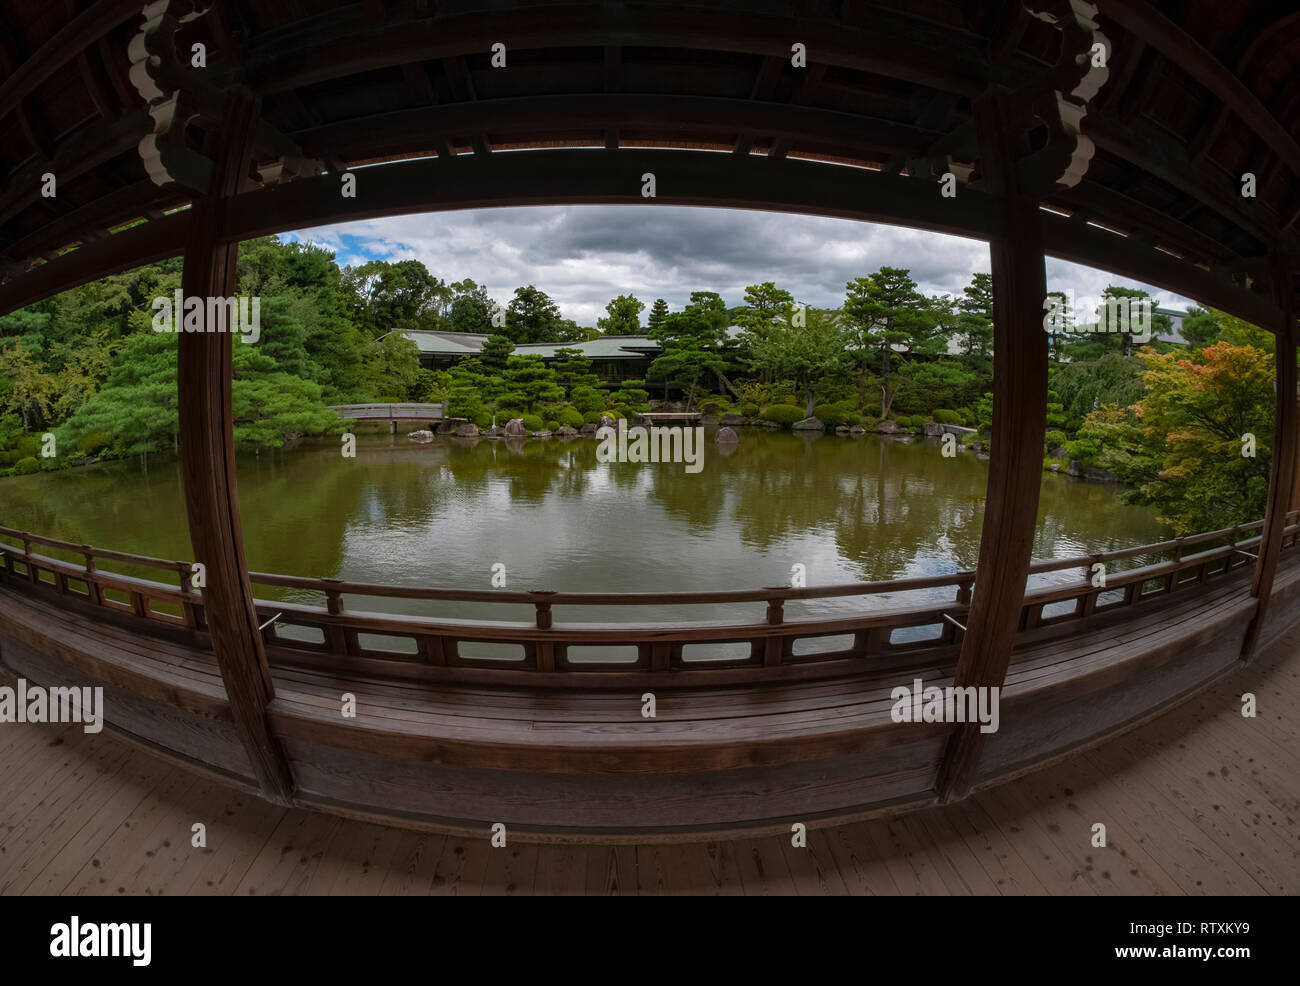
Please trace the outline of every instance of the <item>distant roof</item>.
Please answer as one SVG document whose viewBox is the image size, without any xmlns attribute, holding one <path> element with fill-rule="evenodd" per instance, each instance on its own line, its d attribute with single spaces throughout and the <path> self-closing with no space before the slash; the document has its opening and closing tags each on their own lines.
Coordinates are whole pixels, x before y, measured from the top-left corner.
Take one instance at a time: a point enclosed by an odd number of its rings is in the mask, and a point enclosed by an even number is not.
<svg viewBox="0 0 1300 986">
<path fill-rule="evenodd" d="M 578 342 L 516 344 L 514 352 L 519 355 L 539 355 L 545 358 L 555 358 L 556 351 L 563 348 L 576 349 L 589 359 L 629 359 L 660 351 L 657 341 L 643 335 L 622 336 L 603 336 L 594 340 Z M 426 330 L 403 330 L 399 333 L 413 340 L 422 355 L 469 356 L 480 354 L 489 335 L 482 333 L 467 333 Z"/>
<path fill-rule="evenodd" d="M 488 334 L 445 332 L 422 330 L 406 330 L 400 332 L 415 343 L 421 354 L 466 355 L 474 355 L 480 353 L 484 342 L 488 338 Z"/>
<path fill-rule="evenodd" d="M 643 334 L 632 335 L 602 336 L 590 341 L 550 343 L 517 343 L 513 352 L 518 355 L 539 355 L 546 359 L 556 358 L 556 351 L 562 348 L 576 349 L 589 359 L 630 359 L 659 353 L 661 347 L 658 341 Z M 470 356 L 479 354 L 490 334 L 424 330 L 393 330 L 413 340 L 422 355 Z M 730 325 L 725 332 L 729 340 L 735 342 L 744 330 L 740 326 Z"/>
</svg>

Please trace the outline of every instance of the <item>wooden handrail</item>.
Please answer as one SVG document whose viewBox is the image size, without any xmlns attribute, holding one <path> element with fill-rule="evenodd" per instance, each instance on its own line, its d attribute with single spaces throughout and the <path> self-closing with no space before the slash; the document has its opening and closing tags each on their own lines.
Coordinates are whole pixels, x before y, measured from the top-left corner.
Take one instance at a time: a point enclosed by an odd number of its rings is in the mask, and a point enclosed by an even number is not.
<svg viewBox="0 0 1300 986">
<path fill-rule="evenodd" d="M 863 667 L 862 659 L 894 654 L 901 660 L 952 660 L 968 613 L 976 572 L 962 571 L 944 575 L 813 587 L 773 587 L 681 593 L 602 593 L 445 589 L 369 584 L 336 579 L 250 573 L 252 583 L 322 593 L 325 605 L 254 600 L 261 626 L 269 653 L 278 661 L 345 659 L 349 668 L 368 661 L 378 673 L 413 667 L 454 674 L 456 668 L 565 673 L 615 671 L 772 674 L 781 666 L 821 664 L 830 674 Z M 1260 522 L 1111 552 L 1034 563 L 1030 575 L 1078 567 L 1085 580 L 1026 589 L 1022 609 L 1022 629 L 1026 630 L 1142 603 L 1144 599 L 1243 568 L 1242 549 L 1256 547 L 1261 537 L 1238 537 L 1261 526 Z M 40 572 L 53 574 L 55 592 L 82 597 L 68 586 L 68 579 L 84 581 L 90 605 L 132 618 L 203 636 L 207 619 L 204 592 L 190 586 L 190 564 L 106 550 L 0 526 L 0 536 L 23 542 L 22 549 L 0 542 L 0 577 L 25 564 L 26 578 L 13 584 L 41 585 Z M 677 606 L 764 603 L 766 609 L 730 619 L 637 622 L 557 621 L 554 606 Z M 492 602 L 531 608 L 532 619 L 482 621 L 347 609 L 344 595 L 449 602 Z M 948 598 L 893 603 L 842 615 L 791 618 L 785 607 L 789 601 L 878 595 L 951 588 Z M 750 644 L 747 657 L 692 663 L 682 656 L 681 647 L 702 643 Z M 569 647 L 636 646 L 637 662 L 568 662 Z M 96 562 L 104 559 L 168 569 L 178 574 L 179 587 L 102 569 Z M 1171 552 L 1172 559 L 1109 573 L 1104 586 L 1094 585 L 1090 575 L 1093 563 Z M 461 654 L 461 648 L 478 641 L 523 647 L 522 661 L 496 661 Z M 843 637 L 853 641 L 837 649 L 797 655 L 793 647 L 800 640 Z M 414 653 L 378 649 L 362 636 L 410 639 Z M 81 565 L 33 552 L 34 543 L 80 554 Z M 322 643 L 309 643 L 278 630 L 295 627 L 320 633 Z M 937 628 L 914 642 L 894 642 L 895 632 Z M 1286 534 L 1300 533 L 1300 510 L 1289 513 Z M 1229 542 L 1191 554 L 1186 548 L 1218 539 Z M 154 601 L 179 609 L 179 617 L 152 609 Z M 1074 601 L 1071 612 L 1044 613 Z M 108 599 L 108 592 L 122 593 L 129 602 Z M 1105 603 L 1107 593 L 1118 593 L 1123 599 Z"/>
</svg>

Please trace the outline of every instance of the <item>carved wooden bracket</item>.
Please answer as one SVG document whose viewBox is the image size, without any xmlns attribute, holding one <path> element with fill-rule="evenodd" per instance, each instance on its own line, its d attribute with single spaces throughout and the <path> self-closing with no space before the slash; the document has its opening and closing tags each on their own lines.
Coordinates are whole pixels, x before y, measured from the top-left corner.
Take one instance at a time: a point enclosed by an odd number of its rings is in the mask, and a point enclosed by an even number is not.
<svg viewBox="0 0 1300 986">
<path fill-rule="evenodd" d="M 1108 63 L 1111 46 L 1096 24 L 1097 5 L 1086 0 L 1023 0 L 1029 15 L 1052 25 L 1061 32 L 1061 49 L 1057 61 L 1045 75 L 1020 89 L 1007 93 L 1008 128 L 1018 135 L 1037 134 L 1045 129 L 1046 137 L 1040 146 L 1016 162 L 1017 193 L 1037 198 L 1077 184 L 1085 174 L 1096 148 L 1080 128 L 1089 103 L 1109 76 L 1107 66 L 1094 64 L 1094 45 L 1103 45 Z M 975 170 L 979 155 L 977 136 L 973 119 L 935 143 L 922 159 L 907 162 L 909 173 L 932 178 L 949 171 L 964 183 Z"/>
<path fill-rule="evenodd" d="M 228 116 L 229 94 L 209 81 L 202 70 L 193 69 L 177 55 L 176 33 L 183 25 L 203 16 L 211 6 L 201 0 L 156 0 L 143 8 L 144 24 L 129 44 L 130 80 L 147 103 L 155 127 L 139 142 L 139 152 L 151 180 L 158 185 L 178 184 L 202 195 L 210 190 L 215 163 L 190 145 L 186 132 L 192 122 L 205 129 L 220 129 Z M 259 118 L 254 129 L 252 170 L 258 178 L 248 184 L 265 185 L 322 173 L 322 162 L 306 158 L 296 143 Z"/>
</svg>

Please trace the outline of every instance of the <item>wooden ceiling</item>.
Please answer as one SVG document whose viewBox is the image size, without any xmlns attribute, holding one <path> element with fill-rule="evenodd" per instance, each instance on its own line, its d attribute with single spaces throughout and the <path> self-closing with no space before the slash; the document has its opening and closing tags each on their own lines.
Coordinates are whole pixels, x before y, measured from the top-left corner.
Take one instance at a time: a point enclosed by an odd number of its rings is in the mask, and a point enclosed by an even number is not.
<svg viewBox="0 0 1300 986">
<path fill-rule="evenodd" d="M 363 216 L 482 205 L 638 201 L 641 168 L 662 172 L 658 202 L 740 206 L 850 216 L 986 237 L 998 233 L 994 213 L 977 183 L 943 202 L 927 165 L 971 128 L 972 100 L 991 90 L 1021 91 L 1044 77 L 1061 55 L 1062 34 L 1045 16 L 1071 0 L 989 0 L 728 0 L 622 3 L 435 0 L 214 0 L 163 0 L 176 22 L 174 48 L 188 69 L 193 44 L 205 45 L 208 63 L 185 77 L 223 94 L 244 87 L 259 97 L 264 149 L 234 211 L 232 235 L 253 235 Z M 1041 194 L 1049 253 L 1145 280 L 1273 327 L 1281 320 L 1269 254 L 1300 268 L 1300 13 L 1292 0 L 1098 0 L 1110 72 L 1082 122 L 1096 150 L 1080 183 Z M 132 74 L 131 44 L 145 22 L 139 0 L 0 0 L 0 298 L 2 312 L 94 277 L 180 252 L 189 215 L 180 209 L 203 191 L 201 179 L 156 185 L 138 147 L 154 125 Z M 212 156 L 221 137 L 219 113 L 192 120 L 184 137 L 197 156 Z M 366 192 L 351 202 L 339 198 L 337 174 L 352 167 Z M 807 45 L 808 67 L 790 65 L 794 42 Z M 1256 175 L 1256 197 L 1240 194 L 1246 171 Z M 506 45 L 506 67 L 492 65 L 492 45 Z M 57 176 L 56 196 L 41 195 L 45 174 Z M 372 173 L 358 166 L 395 161 Z M 1020 135 L 1027 153 L 1037 137 Z"/>
</svg>

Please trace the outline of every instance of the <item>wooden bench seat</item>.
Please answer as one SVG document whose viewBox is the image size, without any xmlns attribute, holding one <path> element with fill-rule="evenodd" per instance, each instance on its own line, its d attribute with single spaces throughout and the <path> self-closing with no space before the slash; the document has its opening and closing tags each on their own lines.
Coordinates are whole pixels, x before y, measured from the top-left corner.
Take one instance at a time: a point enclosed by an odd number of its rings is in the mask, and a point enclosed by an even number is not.
<svg viewBox="0 0 1300 986">
<path fill-rule="evenodd" d="M 273 667 L 275 694 L 267 713 L 295 773 L 298 803 L 345 813 L 464 830 L 492 817 L 535 832 L 647 832 L 644 798 L 672 806 L 655 815 L 667 831 L 755 830 L 783 812 L 837 818 L 932 803 L 940 758 L 954 727 L 947 723 L 896 723 L 891 716 L 896 685 L 951 686 L 953 665 L 887 669 L 841 677 L 724 684 L 702 677 L 692 686 L 589 689 L 554 678 L 542 689 L 512 676 L 507 683 L 415 680 L 297 666 Z M 977 784 L 988 784 L 1050 756 L 1085 745 L 1212 679 L 1231 660 L 1254 607 L 1244 572 L 1079 621 L 1052 622 L 1021 633 L 1001 697 L 999 732 L 988 735 Z M 104 682 L 108 723 L 162 751 L 247 782 L 252 778 L 213 656 L 200 646 L 142 634 L 57 602 L 56 593 L 0 585 L 0 661 L 38 683 Z M 642 718 L 643 692 L 656 693 L 656 717 Z M 1282 584 L 1300 578 L 1300 566 L 1288 559 Z M 355 718 L 343 716 L 343 695 L 355 696 Z"/>
</svg>

